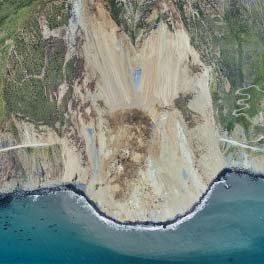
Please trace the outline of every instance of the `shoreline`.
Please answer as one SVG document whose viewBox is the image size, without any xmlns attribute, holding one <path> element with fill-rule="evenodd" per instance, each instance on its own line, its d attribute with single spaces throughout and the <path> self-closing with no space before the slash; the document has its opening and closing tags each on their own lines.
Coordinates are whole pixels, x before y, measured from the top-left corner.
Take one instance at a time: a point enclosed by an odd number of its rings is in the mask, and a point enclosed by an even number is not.
<svg viewBox="0 0 264 264">
<path fill-rule="evenodd" d="M 0 208 L 6 207 L 14 198 L 21 197 L 37 195 L 43 195 L 60 191 L 71 191 L 76 194 L 85 199 L 92 214 L 96 216 L 100 220 L 105 223 L 117 229 L 123 229 L 127 230 L 131 229 L 138 230 L 147 230 L 151 231 L 158 230 L 165 230 L 176 229 L 180 225 L 185 222 L 191 219 L 199 212 L 204 209 L 208 200 L 209 200 L 213 191 L 218 184 L 225 183 L 225 178 L 227 174 L 233 173 L 240 174 L 244 174 L 251 178 L 255 180 L 260 179 L 264 179 L 264 175 L 260 173 L 255 173 L 246 169 L 238 168 L 226 168 L 221 171 L 209 185 L 207 189 L 193 206 L 183 214 L 178 214 L 173 218 L 166 221 L 120 221 L 108 215 L 102 211 L 100 209 L 97 205 L 96 202 L 91 199 L 80 189 L 73 183 L 63 184 L 61 186 L 53 187 L 46 187 L 34 190 L 16 190 L 12 192 L 8 193 L 0 193 Z"/>
</svg>

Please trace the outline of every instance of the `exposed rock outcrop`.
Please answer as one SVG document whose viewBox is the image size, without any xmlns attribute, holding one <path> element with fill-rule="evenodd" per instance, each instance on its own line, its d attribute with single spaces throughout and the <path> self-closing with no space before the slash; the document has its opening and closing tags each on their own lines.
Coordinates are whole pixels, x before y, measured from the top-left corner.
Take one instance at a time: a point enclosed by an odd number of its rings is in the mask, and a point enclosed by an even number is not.
<svg viewBox="0 0 264 264">
<path fill-rule="evenodd" d="M 243 45 L 248 45 L 243 38 L 248 32 L 241 32 L 244 12 L 255 12 L 254 5 L 240 1 L 161 0 L 157 1 L 74 0 L 70 1 L 55 0 L 51 1 L 38 1 L 31 7 L 36 13 L 29 21 L 29 27 L 17 28 L 18 38 L 6 40 L 7 50 L 3 78 L 0 74 L 6 113 L 1 125 L 3 135 L 0 140 L 10 145 L 46 142 L 49 147 L 19 149 L 0 153 L 0 188 L 4 190 L 21 186 L 34 188 L 40 186 L 65 182 L 80 182 L 86 185 L 86 194 L 108 215 L 119 220 L 142 221 L 163 221 L 185 212 L 198 200 L 218 173 L 236 158 L 238 166 L 244 166 L 247 159 L 254 168 L 263 169 L 261 153 L 249 152 L 260 147 L 261 139 L 255 142 L 256 137 L 261 135 L 263 118 L 254 104 L 263 105 L 255 93 L 263 94 L 259 87 L 241 90 L 242 86 L 253 83 L 249 68 L 239 66 L 243 61 Z M 246 150 L 235 151 L 226 144 L 232 143 L 230 139 L 242 142 L 234 147 L 252 146 Z M 234 56 L 231 51 L 235 45 L 237 50 L 232 62 L 228 56 Z M 239 11 L 237 20 L 232 17 L 234 9 Z M 261 73 L 253 84 L 260 85 Z M 38 60 L 35 67 L 31 67 L 34 60 Z M 249 56 L 248 49 L 244 48 L 244 53 Z M 245 108 L 236 110 L 237 105 Z M 226 37 L 231 39 L 227 44 Z M 253 111 L 242 112 L 249 109 Z"/>
</svg>

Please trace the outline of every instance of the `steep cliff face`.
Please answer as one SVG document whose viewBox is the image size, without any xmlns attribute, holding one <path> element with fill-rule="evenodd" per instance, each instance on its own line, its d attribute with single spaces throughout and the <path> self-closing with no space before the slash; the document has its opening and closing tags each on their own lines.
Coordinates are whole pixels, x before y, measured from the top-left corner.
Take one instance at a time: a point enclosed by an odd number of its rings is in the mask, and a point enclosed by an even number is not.
<svg viewBox="0 0 264 264">
<path fill-rule="evenodd" d="M 82 52 L 85 67 L 82 80 L 75 87 L 76 104 L 72 110 L 71 121 L 86 141 L 87 154 L 91 170 L 91 176 L 87 189 L 89 196 L 96 201 L 105 212 L 122 220 L 144 220 L 148 219 L 163 220 L 173 217 L 175 212 L 182 213 L 192 206 L 193 201 L 198 199 L 206 189 L 208 184 L 224 166 L 221 153 L 218 146 L 218 141 L 209 89 L 209 69 L 201 61 L 198 54 L 190 44 L 188 35 L 178 21 L 179 29 L 172 31 L 168 25 L 163 22 L 140 41 L 135 35 L 134 44 L 113 20 L 104 3 L 81 1 L 74 6 L 83 41 Z M 164 10 L 172 8 L 164 3 Z"/>
<path fill-rule="evenodd" d="M 0 52 L 1 58 L 0 71 L 0 106 L 2 150 L 0 160 L 2 189 L 19 184 L 33 188 L 49 184 L 74 181 L 86 184 L 86 193 L 107 214 L 120 220 L 166 220 L 186 211 L 198 200 L 212 180 L 227 164 L 239 155 L 246 157 L 258 168 L 262 157 L 254 151 L 255 146 L 249 144 L 253 131 L 261 133 L 255 120 L 262 121 L 257 106 L 261 101 L 262 90 L 258 87 L 238 90 L 246 85 L 259 85 L 252 76 L 250 50 L 253 42 L 259 47 L 250 30 L 251 38 L 246 38 L 242 24 L 247 13 L 257 19 L 257 2 L 235 1 L 239 7 L 228 1 L 211 1 L 187 0 L 119 1 L 115 0 L 29 1 L 0 3 Z M 235 63 L 229 56 L 233 56 L 234 50 L 238 50 Z M 242 135 L 247 141 L 237 142 Z M 253 122 L 247 125 L 242 117 Z M 251 114 L 243 113 L 244 110 L 253 110 Z M 20 149 L 8 149 L 18 144 Z M 239 164 L 244 166 L 243 159 L 239 158 Z M 250 98 L 244 92 L 252 92 Z M 244 106 L 250 103 L 254 109 Z M 230 148 L 230 142 L 236 149 Z"/>
<path fill-rule="evenodd" d="M 222 139 L 221 142 L 221 148 L 224 155 L 229 166 L 249 168 L 256 171 L 263 171 L 263 82 L 263 39 L 264 35 L 263 28 L 263 18 L 262 13 L 263 5 L 262 1 L 239 0 L 231 1 L 178 1 L 178 8 L 181 13 L 181 17 L 191 39 L 192 44 L 200 54 L 203 61 L 212 67 L 211 74 L 211 82 L 210 89 L 212 96 L 215 116 Z"/>
<path fill-rule="evenodd" d="M 59 145 L 51 147 L 46 147 L 34 149 L 30 148 L 25 148 L 17 150 L 11 150 L 7 152 L 0 153 L 0 168 L 1 166 L 0 177 L 1 181 L 0 182 L 1 190 L 8 192 L 11 190 L 26 186 L 30 189 L 34 189 L 45 186 L 49 186 L 63 180 L 64 169 L 62 159 L 60 153 L 60 147 Z M 56 160 L 56 163 L 53 161 Z"/>
</svg>

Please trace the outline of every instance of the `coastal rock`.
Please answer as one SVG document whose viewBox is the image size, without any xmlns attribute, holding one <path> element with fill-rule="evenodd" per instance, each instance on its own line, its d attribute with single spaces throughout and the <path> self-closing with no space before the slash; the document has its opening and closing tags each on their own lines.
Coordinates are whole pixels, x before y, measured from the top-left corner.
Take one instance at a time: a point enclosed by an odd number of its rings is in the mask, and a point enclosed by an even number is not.
<svg viewBox="0 0 264 264">
<path fill-rule="evenodd" d="M 14 189 L 17 185 L 32 189 L 40 187 L 65 183 L 79 183 L 85 185 L 85 194 L 107 215 L 120 221 L 165 221 L 189 210 L 203 195 L 223 167 L 232 166 L 263 170 L 262 131 L 262 117 L 261 110 L 263 106 L 262 72 L 251 71 L 255 57 L 251 61 L 251 51 L 256 49 L 259 57 L 264 48 L 259 39 L 261 35 L 258 10 L 260 3 L 244 1 L 224 1 L 178 0 L 172 1 L 62 0 L 36 1 L 25 8 L 25 14 L 22 19 L 17 11 L 13 20 L 21 22 L 12 29 L 16 34 L 12 37 L 5 32 L 0 37 L 4 52 L 1 52 L 0 106 L 1 142 L 8 142 L 0 147 L 0 190 Z M 4 20 L 0 25 L 3 29 L 9 26 Z M 248 26 L 254 23 L 258 26 L 253 30 Z M 19 6 L 14 7 L 14 12 L 23 7 Z"/>
</svg>

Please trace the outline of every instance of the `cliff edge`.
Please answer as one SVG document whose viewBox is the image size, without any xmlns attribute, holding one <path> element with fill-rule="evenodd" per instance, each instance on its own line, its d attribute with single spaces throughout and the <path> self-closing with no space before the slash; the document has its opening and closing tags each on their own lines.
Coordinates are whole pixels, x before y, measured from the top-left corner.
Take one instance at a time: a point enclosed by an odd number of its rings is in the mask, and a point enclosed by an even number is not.
<svg viewBox="0 0 264 264">
<path fill-rule="evenodd" d="M 50 0 L 40 1 L 24 0 L 17 3 L 7 1 L 0 4 L 0 122 L 1 126 L 0 151 L 0 187 L 3 192 L 19 187 L 32 189 L 56 184 L 73 182 L 85 184 L 87 194 L 105 214 L 122 221 L 164 221 L 186 212 L 201 196 L 218 173 L 226 166 L 235 166 L 262 170 L 262 106 L 263 98 L 261 69 L 263 62 L 259 57 L 264 55 L 260 29 L 262 22 L 257 1 L 151 0 L 104 0 Z M 253 30 L 250 23 L 256 25 Z"/>
</svg>

